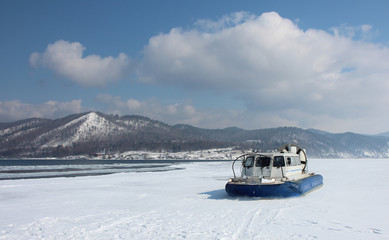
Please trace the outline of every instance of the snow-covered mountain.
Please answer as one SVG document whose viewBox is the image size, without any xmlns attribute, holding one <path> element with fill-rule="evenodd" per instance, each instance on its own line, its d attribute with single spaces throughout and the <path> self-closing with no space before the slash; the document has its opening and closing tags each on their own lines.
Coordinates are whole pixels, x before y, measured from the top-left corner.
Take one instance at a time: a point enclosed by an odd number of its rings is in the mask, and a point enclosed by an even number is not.
<svg viewBox="0 0 389 240">
<path fill-rule="evenodd" d="M 201 150 L 215 148 L 234 147 L 240 149 L 256 148 L 264 151 L 274 149 L 286 143 L 295 143 L 305 148 L 311 157 L 389 157 L 389 136 L 369 136 L 351 133 L 334 134 L 312 129 L 307 130 L 291 127 L 284 127 L 268 129 L 248 130 L 237 128 L 215 129 L 204 129 L 182 124 L 173 126 L 141 116 L 127 116 L 109 115 L 97 112 L 89 112 L 71 115 L 66 117 L 52 120 L 35 118 L 9 123 L 0 123 L 0 157 L 33 157 L 73 155 L 103 152 L 117 153 L 131 151 L 175 152 Z"/>
<path fill-rule="evenodd" d="M 62 156 L 70 154 L 81 154 L 104 151 L 111 152 L 134 150 L 157 150 L 178 151 L 182 149 L 204 149 L 207 147 L 220 147 L 228 145 L 221 142 L 208 140 L 202 136 L 191 137 L 187 138 L 179 129 L 161 122 L 140 116 L 128 116 L 108 115 L 97 112 L 90 112 L 79 114 L 71 115 L 64 118 L 52 120 L 35 118 L 9 123 L 0 123 L 0 156 L 4 157 L 25 156 Z"/>
</svg>

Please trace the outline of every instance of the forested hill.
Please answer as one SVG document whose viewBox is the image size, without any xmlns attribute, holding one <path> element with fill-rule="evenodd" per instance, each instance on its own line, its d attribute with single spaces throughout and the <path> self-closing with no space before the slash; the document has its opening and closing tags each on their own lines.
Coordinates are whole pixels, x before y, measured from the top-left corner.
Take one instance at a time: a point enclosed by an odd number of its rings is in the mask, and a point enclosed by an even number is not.
<svg viewBox="0 0 389 240">
<path fill-rule="evenodd" d="M 109 152 L 121 152 L 133 150 L 160 151 L 169 151 L 174 152 L 229 147 L 235 147 L 245 149 L 256 148 L 264 151 L 274 149 L 286 143 L 295 143 L 306 149 L 310 157 L 389 157 L 389 137 L 384 135 L 378 136 L 369 136 L 353 133 L 334 134 L 312 129 L 305 130 L 300 128 L 290 127 L 284 127 L 254 130 L 246 130 L 238 128 L 212 129 L 205 129 L 181 124 L 172 126 L 146 117 L 133 115 L 129 116 L 108 115 L 98 112 L 87 112 L 53 120 L 36 118 L 7 123 L 0 123 L 0 157 L 39 157 L 75 155 L 104 151 Z"/>
</svg>

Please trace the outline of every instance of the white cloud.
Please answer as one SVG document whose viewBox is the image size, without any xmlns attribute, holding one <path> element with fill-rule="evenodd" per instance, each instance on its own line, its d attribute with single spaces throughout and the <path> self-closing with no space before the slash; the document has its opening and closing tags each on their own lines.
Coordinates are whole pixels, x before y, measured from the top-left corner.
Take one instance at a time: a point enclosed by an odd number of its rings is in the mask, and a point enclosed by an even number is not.
<svg viewBox="0 0 389 240">
<path fill-rule="evenodd" d="M 367 41 L 379 33 L 370 25 L 352 26 L 344 25 L 330 29 L 330 32 L 317 29 L 302 30 L 295 22 L 280 16 L 274 11 L 258 16 L 244 12 L 238 12 L 223 17 L 218 21 L 198 20 L 192 29 L 173 28 L 170 32 L 157 35 L 151 38 L 143 50 L 143 57 L 136 65 L 136 71 L 140 82 L 158 85 L 170 85 L 176 88 L 184 88 L 191 92 L 206 90 L 217 98 L 224 98 L 229 94 L 234 99 L 244 102 L 247 109 L 234 110 L 228 106 L 217 110 L 195 108 L 196 104 L 185 102 L 164 105 L 153 98 L 142 101 L 107 95 L 100 95 L 96 98 L 112 113 L 125 114 L 140 114 L 171 123 L 185 123 L 206 127 L 216 127 L 239 126 L 247 129 L 290 125 L 302 127 L 315 127 L 330 131 L 340 131 L 373 132 L 386 128 L 385 119 L 389 119 L 389 113 L 384 110 L 389 100 L 389 49 L 385 46 Z M 29 60 L 33 67 L 48 67 L 58 74 L 85 86 L 103 86 L 110 82 L 127 76 L 135 65 L 124 53 L 116 57 L 82 56 L 85 47 L 77 42 L 58 41 L 49 45 L 44 53 L 32 53 Z"/>
<path fill-rule="evenodd" d="M 101 94 L 96 97 L 96 101 L 97 100 L 104 110 L 103 111 L 115 114 L 120 114 L 124 115 L 128 114 L 135 115 L 141 115 L 149 117 L 157 120 L 164 121 L 171 124 L 182 123 L 192 124 L 196 125 L 197 121 L 198 121 L 196 117 L 197 112 L 195 108 L 188 103 L 179 103 L 163 105 L 160 101 L 155 98 L 151 98 L 144 101 L 140 101 L 135 99 L 123 99 L 118 96 L 112 96 L 108 94 Z"/>
<path fill-rule="evenodd" d="M 129 110 L 138 111 L 141 109 L 142 105 L 142 103 L 138 101 L 133 99 L 129 99 L 128 101 L 127 99 L 126 106 L 127 106 Z"/>
<path fill-rule="evenodd" d="M 255 18 L 255 15 L 251 14 L 250 13 L 245 11 L 240 11 L 242 12 L 236 12 L 229 15 L 226 15 L 222 17 L 217 21 L 206 20 L 204 19 L 200 19 L 195 22 L 195 26 L 206 31 L 216 31 L 225 28 L 233 26 L 237 24 L 242 23 L 248 20 L 251 20 Z"/>
<path fill-rule="evenodd" d="M 82 112 L 83 109 L 81 100 L 75 100 L 67 102 L 48 101 L 44 103 L 40 104 L 31 104 L 22 102 L 19 100 L 13 100 L 9 101 L 0 101 L 0 121 L 12 121 L 34 117 L 45 118 L 56 118 L 65 116 L 69 114 L 78 113 Z"/>
<path fill-rule="evenodd" d="M 343 36 L 351 39 L 364 40 L 370 40 L 378 36 L 379 32 L 372 27 L 374 26 L 367 24 L 363 24 L 359 26 L 351 26 L 347 24 L 341 24 L 340 26 L 331 28 L 335 36 Z"/>
<path fill-rule="evenodd" d="M 368 122 L 374 118 L 389 117 L 383 110 L 389 101 L 389 82 L 389 49 L 381 45 L 366 42 L 364 36 L 372 31 L 372 25 L 362 25 L 356 28 L 346 27 L 337 30 L 332 33 L 316 29 L 301 30 L 292 20 L 283 18 L 273 11 L 257 17 L 244 13 L 224 17 L 219 21 L 202 20 L 197 22 L 198 28 L 187 30 L 175 28 L 168 33 L 152 37 L 144 50 L 144 57 L 138 70 L 139 79 L 145 82 L 155 84 L 180 86 L 189 90 L 208 90 L 228 92 L 246 102 L 250 111 L 274 116 L 284 122 L 293 122 L 297 125 L 306 122 L 305 118 L 292 117 L 287 113 L 291 109 L 297 109 L 301 116 L 307 116 L 315 122 L 309 122 L 305 126 L 315 125 L 321 121 L 314 116 L 323 116 L 335 125 L 339 122 L 347 130 L 347 124 L 363 127 L 367 124 L 358 124 L 358 120 Z M 362 36 L 354 40 L 356 32 Z"/>
<path fill-rule="evenodd" d="M 197 108 L 188 101 L 171 104 L 161 104 L 160 99 L 152 98 L 142 101 L 134 99 L 123 99 L 117 96 L 113 96 L 106 94 L 99 94 L 96 99 L 104 110 L 103 111 L 111 114 L 132 115 L 142 115 L 174 125 L 180 123 L 206 128 L 211 128 L 216 129 L 234 126 L 241 127 L 247 129 L 255 129 L 263 127 L 272 127 L 296 125 L 296 121 L 292 120 L 288 120 L 279 116 L 279 113 L 264 114 L 247 110 L 225 109 L 201 109 Z"/>
<path fill-rule="evenodd" d="M 103 58 L 97 55 L 89 55 L 83 58 L 83 54 L 85 47 L 78 42 L 70 42 L 59 40 L 54 43 L 49 45 L 43 53 L 39 53 L 35 52 L 30 55 L 30 64 L 34 67 L 45 67 L 52 70 L 59 75 L 67 78 L 83 86 L 104 86 L 110 83 L 128 76 L 131 66 L 131 62 L 127 55 L 121 52 L 116 58 L 111 56 Z"/>
</svg>

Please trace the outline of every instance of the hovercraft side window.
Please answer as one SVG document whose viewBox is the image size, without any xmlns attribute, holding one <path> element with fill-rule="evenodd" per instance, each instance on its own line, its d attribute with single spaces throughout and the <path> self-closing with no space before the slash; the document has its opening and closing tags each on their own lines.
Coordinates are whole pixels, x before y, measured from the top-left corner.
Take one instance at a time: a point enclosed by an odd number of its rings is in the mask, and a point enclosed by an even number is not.
<svg viewBox="0 0 389 240">
<path fill-rule="evenodd" d="M 301 164 L 300 159 L 298 156 L 294 156 L 293 158 L 292 156 L 292 164 L 293 166 L 300 165 Z"/>
<path fill-rule="evenodd" d="M 266 156 L 259 156 L 261 157 L 257 157 L 256 162 L 256 167 L 266 167 L 270 166 L 270 162 L 271 158 Z"/>
<path fill-rule="evenodd" d="M 254 157 L 252 156 L 248 157 L 247 157 L 244 162 L 244 167 L 249 167 L 247 168 L 253 167 L 254 159 Z"/>
<path fill-rule="evenodd" d="M 290 166 L 296 166 L 301 164 L 300 160 L 298 156 L 290 156 L 292 157 L 287 157 L 287 165 Z"/>
<path fill-rule="evenodd" d="M 284 167 L 285 165 L 284 157 L 282 156 L 275 156 L 274 159 L 273 163 L 273 167 Z"/>
</svg>

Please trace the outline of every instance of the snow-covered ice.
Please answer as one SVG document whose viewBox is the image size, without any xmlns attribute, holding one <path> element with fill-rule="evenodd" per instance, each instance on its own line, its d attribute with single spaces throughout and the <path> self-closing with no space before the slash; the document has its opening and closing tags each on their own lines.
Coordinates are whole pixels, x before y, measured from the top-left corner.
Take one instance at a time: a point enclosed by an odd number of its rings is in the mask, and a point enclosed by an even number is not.
<svg viewBox="0 0 389 240">
<path fill-rule="evenodd" d="M 131 161 L 124 161 L 121 163 L 118 161 L 103 161 L 99 164 L 98 161 L 85 160 L 78 162 L 83 164 L 72 163 L 72 161 L 62 161 L 59 164 L 57 160 L 46 160 L 35 165 L 31 165 L 37 160 L 26 160 L 22 163 L 28 162 L 31 164 L 23 165 L 11 166 L 8 164 L 14 160 L 9 160 L 7 165 L 1 166 L 0 173 L 0 180 L 30 179 L 35 178 L 45 178 L 68 177 L 99 175 L 128 172 L 145 172 L 168 171 L 182 169 L 178 165 L 174 164 L 170 161 L 158 161 L 159 163 L 146 164 L 147 160 L 143 163 L 128 163 Z M 44 165 L 49 162 L 57 163 L 54 165 Z M 92 163 L 88 164 L 88 162 L 94 162 Z"/>
<path fill-rule="evenodd" d="M 231 162 L 201 162 L 179 164 L 185 169 L 173 171 L 116 173 L 109 175 L 68 178 L 56 178 L 13 180 L 0 181 L 0 239 L 234 239 L 389 239 L 389 173 L 389 160 L 373 159 L 335 159 L 331 160 L 315 159 L 310 161 L 309 170 L 322 174 L 324 178 L 324 186 L 301 197 L 285 199 L 266 199 L 232 198 L 227 196 L 224 190 L 225 183 L 231 175 Z"/>
</svg>

